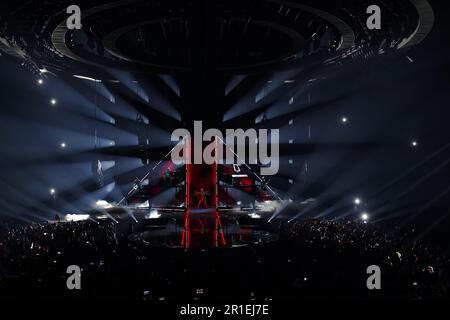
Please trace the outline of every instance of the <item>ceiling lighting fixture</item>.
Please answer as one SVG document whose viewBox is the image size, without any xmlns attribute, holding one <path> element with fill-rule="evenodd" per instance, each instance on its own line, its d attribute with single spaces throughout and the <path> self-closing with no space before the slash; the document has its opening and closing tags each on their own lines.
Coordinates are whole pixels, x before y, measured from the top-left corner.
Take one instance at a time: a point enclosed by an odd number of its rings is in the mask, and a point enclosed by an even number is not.
<svg viewBox="0 0 450 320">
<path fill-rule="evenodd" d="M 73 77 L 84 80 L 86 80 L 94 82 L 98 82 L 99 83 L 103 81 L 89 77 L 80 75 L 73 75 Z"/>
</svg>

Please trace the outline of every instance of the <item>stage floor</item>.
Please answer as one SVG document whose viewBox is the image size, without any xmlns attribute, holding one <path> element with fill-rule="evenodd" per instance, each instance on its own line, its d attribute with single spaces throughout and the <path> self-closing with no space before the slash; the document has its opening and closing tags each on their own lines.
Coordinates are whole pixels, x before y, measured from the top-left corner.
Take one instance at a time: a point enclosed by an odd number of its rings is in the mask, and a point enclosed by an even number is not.
<svg viewBox="0 0 450 320">
<path fill-rule="evenodd" d="M 173 212 L 162 214 L 159 218 L 153 219 L 147 219 L 141 226 L 140 230 L 129 235 L 129 239 L 134 242 L 147 246 L 157 247 L 180 248 L 198 249 L 217 248 L 232 248 L 253 245 L 261 245 L 278 240 L 278 236 L 262 227 L 262 218 L 255 219 L 242 212 L 234 212 L 220 213 L 213 209 L 192 209 L 185 212 Z"/>
</svg>

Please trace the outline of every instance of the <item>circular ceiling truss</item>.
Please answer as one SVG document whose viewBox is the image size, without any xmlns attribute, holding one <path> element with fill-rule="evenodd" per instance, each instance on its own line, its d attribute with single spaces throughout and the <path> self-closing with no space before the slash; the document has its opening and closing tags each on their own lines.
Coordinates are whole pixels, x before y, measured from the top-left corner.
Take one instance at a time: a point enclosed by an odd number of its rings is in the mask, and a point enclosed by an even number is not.
<svg viewBox="0 0 450 320">
<path fill-rule="evenodd" d="M 245 28 L 249 29 L 250 23 L 254 28 L 256 27 L 262 30 L 270 30 L 274 33 L 273 38 L 278 37 L 284 37 L 290 42 L 289 48 L 285 48 L 285 52 L 279 52 L 272 57 L 258 63 L 251 62 L 251 59 L 258 60 L 257 53 L 253 52 L 249 50 L 248 60 L 245 67 L 261 67 L 267 65 L 275 64 L 282 60 L 288 59 L 294 56 L 301 51 L 306 40 L 298 33 L 289 28 L 273 23 L 266 21 L 261 21 L 253 20 L 250 22 L 244 19 L 234 18 L 232 20 L 233 24 L 241 24 Z M 132 63 L 144 65 L 149 67 L 164 68 L 176 68 L 179 70 L 189 70 L 189 61 L 183 66 L 157 64 L 125 54 L 124 51 L 131 43 L 126 43 L 121 50 L 118 46 L 118 42 L 129 33 L 145 26 L 151 25 L 159 27 L 160 24 L 173 22 L 178 23 L 183 18 L 175 18 L 164 23 L 161 19 L 150 21 L 142 22 L 120 28 L 107 35 L 103 42 L 105 49 L 113 56 L 122 60 Z M 225 46 L 216 51 L 216 54 L 225 57 L 235 49 L 228 46 L 232 50 L 226 50 L 227 46 Z M 226 66 L 227 62 L 224 66 L 217 67 L 217 71 L 231 70 L 240 68 L 240 66 Z M 178 50 L 186 51 L 189 49 L 184 47 L 178 43 Z M 172 51 L 176 50 L 172 44 Z M 167 48 L 161 47 L 164 51 Z M 232 39 L 228 39 L 229 43 Z M 224 41 L 223 37 L 221 40 Z"/>
<path fill-rule="evenodd" d="M 381 55 L 411 48 L 421 43 L 432 30 L 434 23 L 434 12 L 427 0 L 396 0 L 380 3 L 383 15 L 383 30 L 368 31 L 365 25 L 367 1 L 357 0 L 337 5 L 324 0 L 305 0 L 300 3 L 295 0 L 219 0 L 214 2 L 167 0 L 144 1 L 140 0 L 122 0 L 99 5 L 94 1 L 82 4 L 82 17 L 83 29 L 79 31 L 68 30 L 66 26 L 67 15 L 64 9 L 72 3 L 62 1 L 59 8 L 43 3 L 38 15 L 34 1 L 13 10 L 8 23 L 15 39 L 23 38 L 29 50 L 24 49 L 25 54 L 37 65 L 45 65 L 63 69 L 79 63 L 99 67 L 110 67 L 140 72 L 174 73 L 196 70 L 195 60 L 202 55 L 200 51 L 204 45 L 197 39 L 203 37 L 202 33 L 211 33 L 213 41 L 208 44 L 213 48 L 203 53 L 204 59 L 213 60 L 208 67 L 215 71 L 233 72 L 273 70 L 300 66 L 304 63 L 328 62 L 348 58 L 367 58 L 373 55 Z M 141 30 L 150 40 L 145 48 L 137 45 Z M 204 26 L 197 21 L 210 19 Z"/>
<path fill-rule="evenodd" d="M 278 4 L 273 1 L 263 1 L 264 5 L 250 15 L 246 12 L 240 12 L 226 3 L 218 15 L 216 23 L 220 25 L 216 52 L 228 52 L 233 43 L 229 41 L 228 46 L 221 46 L 224 29 L 239 25 L 242 29 L 235 28 L 235 43 L 251 44 L 253 39 L 258 39 L 259 43 L 255 40 L 252 48 L 242 48 L 229 56 L 238 55 L 237 61 L 225 61 L 223 56 L 215 66 L 217 71 L 237 71 L 244 69 L 266 67 L 297 60 L 307 55 L 311 55 L 318 51 L 337 52 L 352 47 L 355 41 L 355 37 L 351 27 L 342 20 L 335 16 L 324 11 L 303 5 L 289 4 L 292 9 L 292 15 L 280 14 L 277 10 Z M 139 20 L 139 15 L 133 17 L 134 23 L 126 23 L 130 19 L 118 18 L 112 18 L 114 14 L 124 15 L 123 7 L 138 6 L 143 2 L 134 0 L 116 2 L 91 8 L 83 12 L 83 25 L 95 25 L 96 33 L 103 35 L 102 44 L 108 55 L 100 56 L 95 54 L 91 51 L 81 50 L 76 41 L 75 32 L 67 29 L 65 20 L 61 21 L 52 33 L 52 42 L 55 48 L 63 55 L 81 63 L 97 66 L 111 66 L 129 69 L 139 69 L 146 68 L 152 70 L 171 72 L 193 70 L 192 66 L 187 63 L 179 63 L 176 57 L 172 59 L 158 59 L 158 53 L 155 59 L 144 58 L 124 52 L 125 45 L 120 48 L 119 41 L 139 29 L 152 24 L 161 26 L 160 34 L 170 38 L 169 29 L 165 25 L 176 22 L 180 25 L 184 24 L 188 27 L 194 13 L 189 12 L 189 8 L 170 13 L 171 16 L 163 15 L 152 20 Z M 321 44 L 317 36 L 318 31 L 323 33 L 328 32 L 328 41 L 326 45 Z M 123 21 L 122 25 L 116 25 L 103 21 L 109 16 L 108 21 Z M 167 43 L 159 42 L 159 46 L 162 52 Z M 269 35 L 269 38 L 263 39 L 262 34 Z M 285 39 L 286 43 L 276 42 L 281 39 Z M 195 51 L 191 49 L 190 56 L 195 55 Z M 274 52 L 278 48 L 284 48 L 279 52 Z M 174 16 L 182 11 L 184 15 Z M 253 34 L 245 35 L 250 32 L 253 28 Z M 178 34 L 173 41 L 178 41 Z M 317 47 L 311 50 L 313 46 Z"/>
</svg>

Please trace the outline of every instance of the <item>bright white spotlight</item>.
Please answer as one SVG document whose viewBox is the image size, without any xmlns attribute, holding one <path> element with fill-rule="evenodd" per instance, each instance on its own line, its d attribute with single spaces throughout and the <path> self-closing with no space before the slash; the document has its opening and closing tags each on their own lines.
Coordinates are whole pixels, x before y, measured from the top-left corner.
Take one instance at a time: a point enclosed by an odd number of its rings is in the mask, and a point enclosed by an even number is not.
<svg viewBox="0 0 450 320">
<path fill-rule="evenodd" d="M 41 79 L 38 79 L 37 83 L 40 85 L 41 85 L 45 82 Z"/>
<path fill-rule="evenodd" d="M 82 221 L 87 220 L 89 219 L 89 215 L 85 214 L 68 214 L 65 216 L 65 220 L 68 221 Z"/>
<path fill-rule="evenodd" d="M 411 146 L 413 147 L 417 147 L 418 146 L 418 142 L 414 140 L 411 142 Z"/>
<path fill-rule="evenodd" d="M 355 206 L 356 205 L 360 205 L 361 203 L 361 199 L 359 198 L 355 198 L 354 201 Z"/>
<path fill-rule="evenodd" d="M 51 195 L 54 195 L 56 192 L 57 191 L 53 188 L 52 187 L 49 191 Z"/>
<path fill-rule="evenodd" d="M 39 69 L 39 70 L 41 74 L 45 74 L 50 72 L 44 67 L 45 68 Z"/>
<path fill-rule="evenodd" d="M 57 100 L 53 98 L 50 100 L 51 105 L 56 105 L 57 104 Z"/>
<path fill-rule="evenodd" d="M 157 219 L 161 217 L 161 213 L 160 215 L 156 209 L 152 209 L 150 212 L 145 215 L 145 218 L 148 219 Z"/>
<path fill-rule="evenodd" d="M 99 200 L 96 202 L 96 206 L 102 208 L 107 209 L 112 207 L 112 205 L 106 201 L 104 200 Z"/>
<path fill-rule="evenodd" d="M 66 148 L 67 144 L 64 142 L 63 141 L 60 145 L 61 148 Z"/>
<path fill-rule="evenodd" d="M 101 83 L 102 81 L 100 80 L 85 76 L 79 75 L 73 75 L 73 77 L 80 79 L 87 80 L 89 81 Z"/>
<path fill-rule="evenodd" d="M 345 124 L 346 123 L 348 122 L 348 118 L 344 116 L 344 117 L 341 118 L 341 122 Z"/>
<path fill-rule="evenodd" d="M 361 214 L 361 218 L 363 221 L 367 221 L 369 219 L 369 215 L 368 214 L 364 212 L 364 213 Z"/>
<path fill-rule="evenodd" d="M 150 205 L 148 200 L 146 200 L 146 201 L 137 205 L 136 204 L 136 208 L 149 208 Z"/>
</svg>

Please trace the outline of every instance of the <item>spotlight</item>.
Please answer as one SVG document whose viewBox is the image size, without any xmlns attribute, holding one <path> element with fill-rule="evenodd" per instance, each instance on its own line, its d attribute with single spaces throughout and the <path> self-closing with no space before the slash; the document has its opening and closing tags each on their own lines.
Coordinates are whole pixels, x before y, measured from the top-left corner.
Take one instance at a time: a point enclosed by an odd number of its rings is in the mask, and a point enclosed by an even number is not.
<svg viewBox="0 0 450 320">
<path fill-rule="evenodd" d="M 73 77 L 80 79 L 86 80 L 94 82 L 103 82 L 100 80 L 84 76 L 78 75 L 73 75 Z"/>
<path fill-rule="evenodd" d="M 359 198 L 355 198 L 354 201 L 355 206 L 356 205 L 360 205 L 361 203 L 361 199 Z"/>
<path fill-rule="evenodd" d="M 38 79 L 37 83 L 40 85 L 41 85 L 45 82 L 41 79 Z"/>
<path fill-rule="evenodd" d="M 57 100 L 53 98 L 52 98 L 50 102 L 52 106 L 53 105 L 56 105 L 57 104 Z"/>
<path fill-rule="evenodd" d="M 414 140 L 411 142 L 411 146 L 413 147 L 417 147 L 418 146 L 418 142 Z"/>
<path fill-rule="evenodd" d="M 361 215 L 361 219 L 366 222 L 369 218 L 369 215 L 367 213 L 363 212 Z"/>
<path fill-rule="evenodd" d="M 246 178 L 249 176 L 246 174 L 232 174 L 232 178 Z"/>
<path fill-rule="evenodd" d="M 344 116 L 344 117 L 341 118 L 341 122 L 345 124 L 346 123 L 348 122 L 348 118 Z"/>
<path fill-rule="evenodd" d="M 65 220 L 69 222 L 73 222 L 80 221 L 88 220 L 90 216 L 87 214 L 68 214 L 65 216 Z"/>
<path fill-rule="evenodd" d="M 114 207 L 111 204 L 104 200 L 99 200 L 97 201 L 96 201 L 95 205 L 100 208 L 107 209 Z"/>
<path fill-rule="evenodd" d="M 51 188 L 49 191 L 51 195 L 55 195 L 56 191 L 54 188 Z"/>
<path fill-rule="evenodd" d="M 145 215 L 145 219 L 157 219 L 161 217 L 161 215 L 156 209 L 152 209 L 150 212 Z"/>
<path fill-rule="evenodd" d="M 67 146 L 65 142 L 62 142 L 60 145 L 61 148 L 66 148 L 66 146 Z"/>
</svg>

